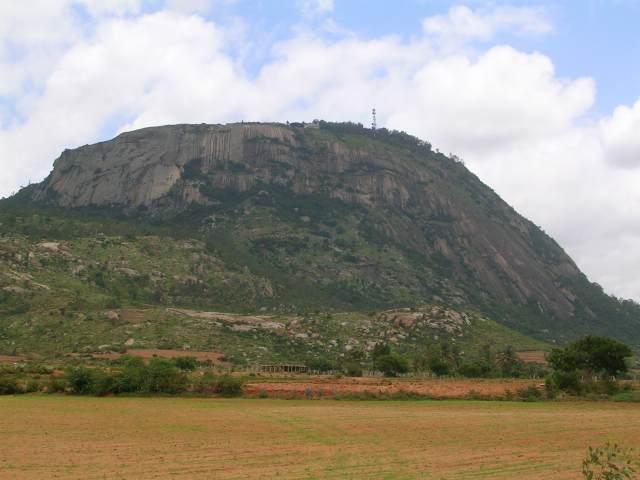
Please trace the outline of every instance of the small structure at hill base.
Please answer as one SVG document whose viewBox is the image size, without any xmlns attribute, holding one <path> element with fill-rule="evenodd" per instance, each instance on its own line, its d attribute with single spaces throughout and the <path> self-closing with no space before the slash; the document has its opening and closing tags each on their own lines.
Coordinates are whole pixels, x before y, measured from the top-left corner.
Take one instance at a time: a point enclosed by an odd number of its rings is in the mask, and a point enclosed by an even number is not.
<svg viewBox="0 0 640 480">
<path fill-rule="evenodd" d="M 305 373 L 308 371 L 308 367 L 304 364 L 292 363 L 285 363 L 281 364 L 263 364 L 259 365 L 259 371 L 262 373 Z"/>
</svg>

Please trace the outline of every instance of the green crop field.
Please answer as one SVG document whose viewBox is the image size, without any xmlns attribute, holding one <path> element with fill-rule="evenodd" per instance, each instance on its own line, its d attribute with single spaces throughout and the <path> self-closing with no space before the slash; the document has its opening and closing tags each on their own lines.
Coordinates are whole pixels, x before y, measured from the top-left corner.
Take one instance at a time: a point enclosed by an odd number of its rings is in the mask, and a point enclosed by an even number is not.
<svg viewBox="0 0 640 480">
<path fill-rule="evenodd" d="M 640 448 L 640 409 L 637 404 L 602 402 L 552 402 L 536 403 L 449 401 L 389 402 L 311 401 L 260 399 L 138 398 L 100 398 L 53 396 L 0 397 L 0 478 L 15 479 L 183 479 L 288 478 L 385 479 L 580 479 L 580 464 L 588 446 L 614 441 L 629 447 Z"/>
</svg>

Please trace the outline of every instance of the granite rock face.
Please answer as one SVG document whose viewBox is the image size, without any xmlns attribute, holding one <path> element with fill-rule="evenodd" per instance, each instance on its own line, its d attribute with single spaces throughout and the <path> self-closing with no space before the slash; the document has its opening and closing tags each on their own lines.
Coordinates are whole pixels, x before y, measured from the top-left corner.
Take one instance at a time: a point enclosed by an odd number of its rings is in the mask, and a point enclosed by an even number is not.
<svg viewBox="0 0 640 480">
<path fill-rule="evenodd" d="M 274 124 L 232 124 L 225 126 L 203 125 L 182 125 L 148 128 L 123 134 L 113 140 L 66 151 L 55 161 L 53 173 L 36 195 L 35 199 L 42 199 L 53 193 L 59 205 L 68 207 L 103 206 L 150 207 L 165 198 L 172 189 L 178 190 L 184 204 L 195 202 L 206 203 L 198 188 L 204 175 L 209 186 L 215 188 L 231 188 L 242 192 L 252 188 L 259 182 L 276 183 L 288 186 L 298 193 L 318 192 L 326 175 L 339 176 L 349 182 L 346 186 L 330 192 L 333 197 L 368 205 L 387 202 L 403 206 L 411 197 L 409 189 L 418 182 L 430 180 L 428 172 L 416 171 L 386 152 L 377 152 L 367 148 L 350 148 L 336 139 L 315 138 L 307 131 Z"/>
<path fill-rule="evenodd" d="M 150 214 L 167 209 L 178 212 L 193 204 L 214 205 L 216 201 L 211 192 L 222 191 L 249 192 L 268 196 L 271 188 L 282 188 L 295 194 L 322 194 L 370 212 L 377 234 L 416 253 L 416 262 L 439 262 L 447 271 L 448 297 L 444 300 L 468 304 L 477 301 L 530 306 L 542 316 L 558 319 L 573 317 L 578 294 L 570 287 L 571 282 L 584 277 L 574 263 L 554 241 L 517 213 L 462 165 L 428 148 L 411 148 L 375 135 L 341 134 L 330 129 L 293 127 L 279 124 L 202 125 L 153 127 L 123 134 L 109 141 L 65 151 L 56 161 L 52 174 L 35 189 L 33 200 L 52 202 L 64 207 L 119 207 L 132 210 L 143 208 Z M 480 297 L 474 300 L 458 285 L 475 285 Z M 381 272 L 371 267 L 370 277 L 380 276 Z"/>
</svg>

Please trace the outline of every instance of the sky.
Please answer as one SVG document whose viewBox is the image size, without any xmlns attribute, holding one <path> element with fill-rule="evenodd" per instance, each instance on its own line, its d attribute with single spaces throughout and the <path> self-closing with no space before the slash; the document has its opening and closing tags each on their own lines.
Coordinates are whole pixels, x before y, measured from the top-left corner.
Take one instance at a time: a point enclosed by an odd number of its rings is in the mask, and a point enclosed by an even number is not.
<svg viewBox="0 0 640 480">
<path fill-rule="evenodd" d="M 177 123 L 223 123 L 239 121 L 308 121 L 316 119 L 370 123 L 371 108 L 378 109 L 378 125 L 409 132 L 431 143 L 442 152 L 458 154 L 470 169 L 514 207 L 556 239 L 590 278 L 611 294 L 640 301 L 640 117 L 640 35 L 637 28 L 640 0 L 492 1 L 471 0 L 461 3 L 436 0 L 169 0 L 0 0 L 0 196 L 8 196 L 27 184 L 44 179 L 62 150 L 109 139 L 121 132 L 147 126 Z"/>
</svg>

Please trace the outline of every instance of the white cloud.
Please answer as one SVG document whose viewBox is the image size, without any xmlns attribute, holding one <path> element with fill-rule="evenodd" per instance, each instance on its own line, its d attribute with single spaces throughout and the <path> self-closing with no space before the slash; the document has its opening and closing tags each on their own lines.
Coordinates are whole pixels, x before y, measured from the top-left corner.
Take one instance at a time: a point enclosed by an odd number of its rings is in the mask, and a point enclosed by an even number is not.
<svg viewBox="0 0 640 480">
<path fill-rule="evenodd" d="M 616 108 L 612 115 L 606 118 L 601 121 L 602 140 L 607 160 L 613 164 L 623 167 L 632 168 L 640 167 L 640 99 L 632 106 L 620 106 Z"/>
<path fill-rule="evenodd" d="M 74 3 L 85 7 L 90 15 L 95 18 L 106 16 L 119 16 L 129 14 L 134 14 L 139 13 L 142 7 L 142 0 L 111 0 L 107 1 L 101 0 L 75 0 Z"/>
<path fill-rule="evenodd" d="M 417 71 L 411 82 L 412 101 L 389 117 L 389 126 L 407 128 L 423 137 L 430 138 L 442 149 L 466 155 L 510 148 L 513 143 L 545 137 L 570 127 L 575 119 L 584 113 L 593 103 L 595 92 L 593 82 L 587 78 L 570 81 L 562 81 L 555 77 L 553 65 L 548 57 L 538 54 L 526 54 L 509 47 L 493 47 L 474 61 L 466 56 L 451 56 L 429 62 Z"/>
<path fill-rule="evenodd" d="M 488 41 L 501 31 L 508 31 L 519 35 L 526 34 L 538 34 L 547 33 L 552 30 L 552 26 L 545 17 L 543 12 L 539 9 L 527 7 L 516 7 L 506 6 L 482 10 L 473 10 L 465 6 L 455 6 L 450 9 L 448 14 L 429 17 L 423 21 L 423 28 L 426 33 L 442 40 L 452 41 L 475 40 Z"/>
<path fill-rule="evenodd" d="M 168 11 L 133 19 L 110 19 L 100 24 L 93 38 L 79 42 L 63 54 L 44 84 L 44 92 L 32 106 L 26 121 L 0 132 L 0 158 L 11 158 L 0 181 L 0 187 L 4 193 L 12 191 L 29 177 L 37 179 L 45 175 L 50 167 L 52 158 L 63 148 L 97 140 L 105 123 L 118 116 L 136 118 L 132 126 L 182 121 L 187 122 L 200 120 L 205 110 L 228 119 L 235 117 L 236 98 L 242 94 L 242 81 L 235 73 L 233 61 L 220 52 L 225 42 L 218 28 L 196 16 L 185 16 Z"/>
<path fill-rule="evenodd" d="M 334 4 L 333 0 L 300 0 L 301 9 L 303 14 L 308 17 L 319 16 L 327 14 L 332 12 L 334 8 Z"/>
<path fill-rule="evenodd" d="M 316 118 L 369 122 L 369 111 L 374 105 L 379 111 L 379 124 L 415 133 L 444 151 L 462 154 L 470 168 L 518 209 L 558 239 L 592 278 L 617 294 L 640 299 L 640 283 L 633 267 L 640 259 L 640 189 L 640 169 L 617 167 L 638 165 L 640 103 L 619 108 L 603 121 L 588 121 L 596 91 L 590 78 L 558 78 L 551 59 L 539 53 L 525 53 L 506 46 L 493 46 L 477 53 L 464 47 L 441 49 L 444 37 L 463 43 L 474 39 L 488 41 L 501 31 L 538 34 L 550 28 L 538 10 L 497 8 L 489 10 L 452 9 L 448 15 L 426 20 L 424 36 L 408 41 L 392 36 L 363 40 L 347 34 L 332 40 L 322 39 L 306 28 L 273 48 L 273 56 L 254 77 L 246 74 L 230 51 L 230 29 L 192 13 L 208 6 L 198 1 L 171 7 L 154 14 L 136 14 L 139 2 L 114 3 L 112 9 L 97 10 L 102 2 L 86 3 L 96 27 L 88 31 L 70 14 L 69 2 L 42 2 L 43 15 L 24 20 L 24 8 L 0 6 L 0 38 L 3 48 L 0 60 L 0 88 L 16 97 L 16 107 L 25 119 L 17 122 L 9 109 L 1 109 L 5 126 L 0 129 L 0 192 L 8 194 L 26 181 L 44 178 L 61 149 L 101 140 L 105 128 L 128 129 L 167 123 L 254 120 L 309 120 Z M 25 58 L 11 59 L 6 46 L 6 40 L 25 46 Z M 39 87 L 25 90 L 24 79 L 29 79 Z M 319 11 L 330 12 L 332 3 L 320 4 Z M 42 45 L 52 45 L 41 58 Z M 50 18 L 57 21 L 47 30 Z"/>
<path fill-rule="evenodd" d="M 55 63 L 61 52 L 79 38 L 78 28 L 68 3 L 56 1 L 35 0 L 28 5 L 28 11 L 23 2 L 0 2 L 0 96 L 22 94 L 26 82 L 37 85 L 41 83 Z"/>
<path fill-rule="evenodd" d="M 217 8 L 217 7 L 226 6 L 234 4 L 238 0 L 166 0 L 165 7 L 170 10 L 183 13 L 206 13 Z"/>
</svg>

